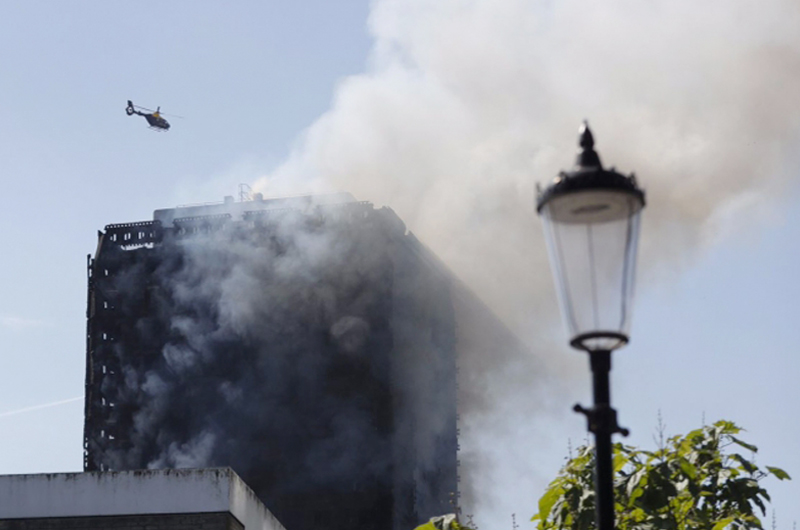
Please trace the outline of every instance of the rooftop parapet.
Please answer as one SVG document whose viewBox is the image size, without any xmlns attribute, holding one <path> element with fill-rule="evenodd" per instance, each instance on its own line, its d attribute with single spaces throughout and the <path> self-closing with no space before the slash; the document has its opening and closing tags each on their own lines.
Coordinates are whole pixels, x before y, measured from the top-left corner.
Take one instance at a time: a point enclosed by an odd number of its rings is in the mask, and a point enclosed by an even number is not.
<svg viewBox="0 0 800 530">
<path fill-rule="evenodd" d="M 212 468 L 208 469 L 147 470 L 115 472 L 62 473 L 0 476 L 0 520 L 135 515 L 229 513 L 243 525 L 245 530 L 286 530 L 231 468 Z"/>
<path fill-rule="evenodd" d="M 263 199 L 260 194 L 255 194 L 254 200 L 234 201 L 232 197 L 226 197 L 225 201 L 217 203 L 207 203 L 191 205 L 183 205 L 172 208 L 154 210 L 153 219 L 160 222 L 165 226 L 170 226 L 176 218 L 211 216 L 225 214 L 229 214 L 234 220 L 238 220 L 248 211 L 279 209 L 294 209 L 305 210 L 315 206 L 348 203 L 355 202 L 355 198 L 350 194 L 346 192 Z"/>
</svg>

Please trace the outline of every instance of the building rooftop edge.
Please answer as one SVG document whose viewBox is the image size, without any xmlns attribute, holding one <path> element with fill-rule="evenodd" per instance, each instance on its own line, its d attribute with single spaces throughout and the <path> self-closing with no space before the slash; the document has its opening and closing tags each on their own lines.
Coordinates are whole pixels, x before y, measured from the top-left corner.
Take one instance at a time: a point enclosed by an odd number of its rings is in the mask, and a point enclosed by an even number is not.
<svg viewBox="0 0 800 530">
<path fill-rule="evenodd" d="M 280 524 L 236 473 L 230 468 L 206 468 L 202 469 L 176 469 L 0 475 L 0 520 L 13 519 L 67 517 L 229 512 L 241 522 L 247 530 L 284 530 Z"/>
<path fill-rule="evenodd" d="M 153 214 L 153 220 L 161 222 L 166 225 L 171 224 L 175 218 L 228 214 L 237 217 L 242 215 L 246 210 L 265 210 L 279 208 L 306 208 L 318 205 L 325 205 L 357 202 L 353 195 L 347 192 L 331 192 L 326 193 L 279 197 L 265 198 L 260 194 L 255 194 L 250 200 L 235 201 L 232 196 L 225 197 L 224 202 L 218 202 L 182 205 L 171 208 L 156 209 Z"/>
</svg>

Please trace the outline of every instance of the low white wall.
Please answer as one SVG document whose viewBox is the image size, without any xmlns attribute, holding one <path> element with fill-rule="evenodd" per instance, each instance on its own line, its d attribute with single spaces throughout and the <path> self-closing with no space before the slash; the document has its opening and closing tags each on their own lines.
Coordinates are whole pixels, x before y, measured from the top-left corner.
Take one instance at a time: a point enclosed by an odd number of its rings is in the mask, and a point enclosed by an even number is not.
<svg viewBox="0 0 800 530">
<path fill-rule="evenodd" d="M 68 473 L 0 476 L 0 519 L 157 514 L 228 512 L 241 522 L 247 530 L 284 530 L 282 526 L 238 476 L 229 468 L 209 469 L 149 470 L 115 472 Z"/>
</svg>

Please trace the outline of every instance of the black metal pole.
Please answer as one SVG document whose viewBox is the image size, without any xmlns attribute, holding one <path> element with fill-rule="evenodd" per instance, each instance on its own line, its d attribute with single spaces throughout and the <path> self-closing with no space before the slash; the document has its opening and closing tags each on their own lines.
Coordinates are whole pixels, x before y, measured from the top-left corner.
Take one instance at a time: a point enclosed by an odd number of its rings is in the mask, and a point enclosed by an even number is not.
<svg viewBox="0 0 800 530">
<path fill-rule="evenodd" d="M 609 421 L 599 421 L 595 432 L 595 450 L 596 472 L 595 478 L 596 496 L 596 517 L 598 530 L 612 530 L 614 525 L 613 473 L 612 464 L 612 448 L 611 444 L 612 426 Z M 607 412 L 599 411 L 612 411 L 610 404 L 610 385 L 611 351 L 597 351 L 589 353 L 593 378 L 594 409 L 598 416 L 608 416 Z"/>
<path fill-rule="evenodd" d="M 611 366 L 611 351 L 589 351 L 591 368 L 593 377 L 593 389 L 594 405 L 592 409 L 585 409 L 579 405 L 575 405 L 575 410 L 587 416 L 589 431 L 595 434 L 595 456 L 596 468 L 595 472 L 596 514 L 597 530 L 614 530 L 614 498 L 613 483 L 612 434 L 619 433 L 628 436 L 627 429 L 620 428 L 617 423 L 616 412 L 610 405 L 610 388 L 609 377 Z"/>
</svg>

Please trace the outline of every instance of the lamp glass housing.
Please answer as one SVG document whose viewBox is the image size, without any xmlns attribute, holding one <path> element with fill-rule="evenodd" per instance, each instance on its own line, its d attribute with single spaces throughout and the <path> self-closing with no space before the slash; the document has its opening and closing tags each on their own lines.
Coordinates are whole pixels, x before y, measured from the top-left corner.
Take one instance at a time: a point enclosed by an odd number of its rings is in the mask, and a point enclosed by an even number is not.
<svg viewBox="0 0 800 530">
<path fill-rule="evenodd" d="M 569 331 L 573 347 L 590 351 L 616 349 L 627 343 L 631 319 L 640 213 L 644 206 L 643 196 L 639 190 L 588 187 L 550 195 L 539 210 L 543 220 L 551 264 L 555 276 L 560 305 Z"/>
</svg>

